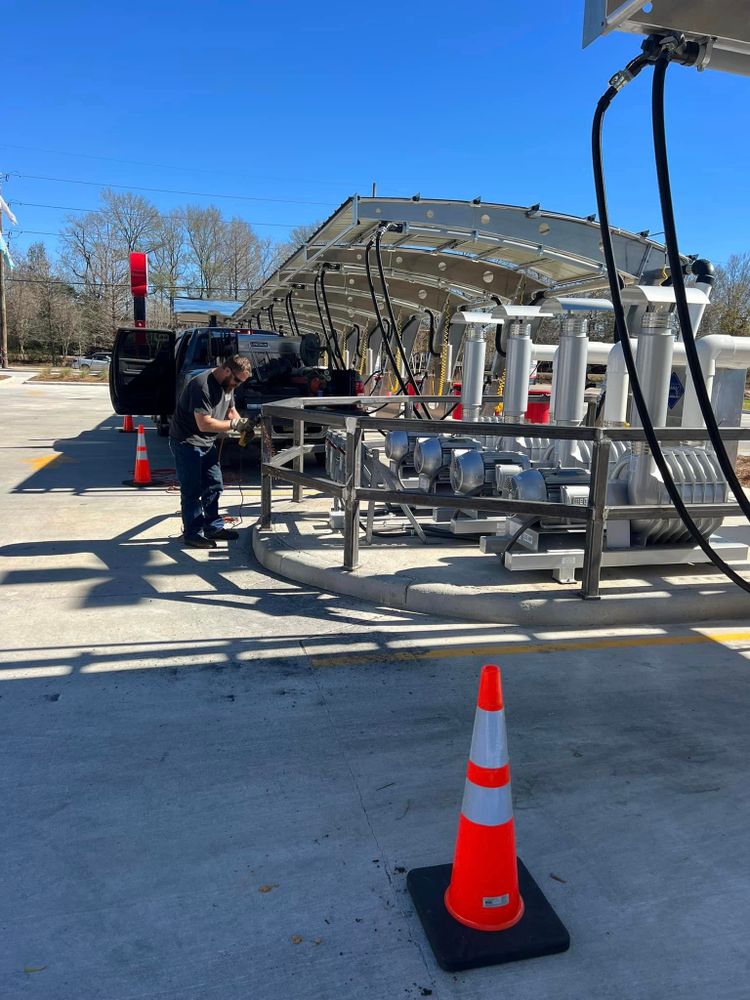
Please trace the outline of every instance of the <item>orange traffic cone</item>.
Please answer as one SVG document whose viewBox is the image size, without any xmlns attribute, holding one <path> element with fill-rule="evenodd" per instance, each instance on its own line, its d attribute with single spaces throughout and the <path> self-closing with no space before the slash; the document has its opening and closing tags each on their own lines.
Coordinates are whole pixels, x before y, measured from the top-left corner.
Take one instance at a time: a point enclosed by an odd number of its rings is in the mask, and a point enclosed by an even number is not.
<svg viewBox="0 0 750 1000">
<path fill-rule="evenodd" d="M 145 433 L 143 425 L 139 423 L 137 442 L 135 463 L 133 481 L 134 485 L 140 485 L 144 486 L 148 485 L 152 482 L 149 462 L 145 440 Z"/>
<path fill-rule="evenodd" d="M 519 892 L 506 731 L 500 672 L 498 666 L 488 665 L 482 669 L 473 734 L 457 836 L 451 881 L 445 895 L 445 905 L 451 915 L 465 925 L 482 931 L 500 931 L 512 926 L 523 917 L 524 905 Z"/>
<path fill-rule="evenodd" d="M 516 853 L 504 708 L 499 667 L 489 664 L 482 669 L 475 721 L 453 864 L 413 869 L 407 875 L 407 886 L 438 964 L 447 971 L 458 971 L 566 951 L 570 943 L 568 932 Z"/>
<path fill-rule="evenodd" d="M 124 485 L 144 487 L 151 486 L 155 487 L 166 486 L 166 481 L 152 478 L 146 446 L 144 426 L 139 423 L 136 451 L 134 474 L 132 479 L 123 481 Z"/>
<path fill-rule="evenodd" d="M 120 432 L 125 433 L 135 433 L 135 429 L 132 416 L 128 414 L 123 416 L 123 424 L 121 428 L 120 427 Z"/>
</svg>

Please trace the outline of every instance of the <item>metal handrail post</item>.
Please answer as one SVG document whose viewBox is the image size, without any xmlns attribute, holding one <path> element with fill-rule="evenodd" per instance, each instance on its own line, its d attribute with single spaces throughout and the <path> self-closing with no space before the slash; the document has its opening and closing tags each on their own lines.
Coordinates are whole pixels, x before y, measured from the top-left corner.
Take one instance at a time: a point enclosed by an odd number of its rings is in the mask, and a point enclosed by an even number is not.
<svg viewBox="0 0 750 1000">
<path fill-rule="evenodd" d="M 299 408 L 299 420 L 295 419 L 293 433 L 293 445 L 299 449 L 299 455 L 294 460 L 294 469 L 301 474 L 304 473 L 304 454 L 303 450 L 305 429 L 304 416 L 305 409 L 302 399 L 296 401 Z M 302 501 L 303 497 L 303 485 L 294 483 L 292 491 L 292 501 L 298 503 Z"/>
<path fill-rule="evenodd" d="M 267 468 L 267 464 L 273 456 L 272 433 L 272 417 L 264 414 L 261 417 L 261 505 L 260 528 L 267 528 L 271 527 L 272 511 L 272 475 Z"/>
<path fill-rule="evenodd" d="M 344 519 L 344 570 L 354 570 L 359 565 L 359 524 L 360 502 L 357 492 L 361 486 L 362 445 L 363 433 L 357 418 L 348 418 L 346 424 L 345 469 L 345 481 L 343 493 Z"/>
<path fill-rule="evenodd" d="M 588 508 L 589 515 L 586 526 L 581 595 L 585 599 L 600 599 L 600 578 L 603 550 L 609 464 L 610 460 L 611 442 L 601 429 L 597 428 L 593 443 L 593 451 Z"/>
</svg>

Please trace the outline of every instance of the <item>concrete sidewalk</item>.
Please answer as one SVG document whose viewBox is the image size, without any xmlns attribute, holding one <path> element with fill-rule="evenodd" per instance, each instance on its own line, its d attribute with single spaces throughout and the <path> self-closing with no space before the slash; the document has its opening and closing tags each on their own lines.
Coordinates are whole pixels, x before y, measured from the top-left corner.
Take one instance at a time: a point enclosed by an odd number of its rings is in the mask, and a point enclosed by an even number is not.
<svg viewBox="0 0 750 1000">
<path fill-rule="evenodd" d="M 706 622 L 720 617 L 748 621 L 750 597 L 710 565 L 647 566 L 602 569 L 600 601 L 581 600 L 580 583 L 565 585 L 553 581 L 551 571 L 513 572 L 506 570 L 498 556 L 481 554 L 477 541 L 429 537 L 426 546 L 415 537 L 378 535 L 369 546 L 360 541 L 360 566 L 354 571 L 344 571 L 342 534 L 331 531 L 328 524 L 329 499 L 308 494 L 300 504 L 275 499 L 271 529 L 253 531 L 253 550 L 259 562 L 271 571 L 296 582 L 403 610 L 506 625 L 510 624 L 587 627 L 595 622 L 603 626 L 636 625 L 651 621 L 667 624 Z M 744 519 L 733 518 L 720 531 L 725 539 L 750 545 L 750 527 Z M 748 569 L 745 563 L 735 568 L 742 572 Z"/>
<path fill-rule="evenodd" d="M 454 1000 L 615 998 L 619 1000 L 743 1000 L 747 996 L 750 871 L 746 849 L 750 812 L 747 784 L 750 629 L 723 620 L 703 629 L 646 624 L 606 628 L 597 617 L 575 631 L 545 621 L 509 628 L 388 609 L 268 575 L 250 555 L 248 525 L 258 514 L 257 474 L 245 471 L 244 501 L 236 485 L 225 494 L 228 512 L 245 516 L 240 543 L 204 553 L 179 547 L 176 494 L 169 488 L 137 492 L 120 484 L 132 471 L 135 437 L 119 434 L 104 392 L 0 383 L 7 430 L 0 465 L 2 627 L 0 631 L 0 794 L 4 822 L 0 888 L 0 997 L 14 1000 L 337 1000 L 348 997 Z M 563 955 L 455 976 L 438 970 L 404 887 L 409 868 L 450 861 L 457 824 L 481 663 L 496 660 L 503 669 L 519 853 L 571 932 L 571 950 Z M 147 432 L 151 465 L 170 472 L 166 442 Z"/>
</svg>

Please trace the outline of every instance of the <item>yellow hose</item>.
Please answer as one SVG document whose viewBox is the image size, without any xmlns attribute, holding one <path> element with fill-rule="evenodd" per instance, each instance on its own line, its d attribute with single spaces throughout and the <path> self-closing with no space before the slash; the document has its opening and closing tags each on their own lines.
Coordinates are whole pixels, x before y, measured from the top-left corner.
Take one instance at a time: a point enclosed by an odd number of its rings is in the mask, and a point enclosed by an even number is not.
<svg viewBox="0 0 750 1000">
<path fill-rule="evenodd" d="M 497 393 L 498 396 L 503 396 L 505 386 L 507 370 L 504 370 L 498 382 Z M 499 401 L 495 408 L 495 415 L 500 415 L 503 411 L 504 403 Z"/>
<path fill-rule="evenodd" d="M 364 377 L 366 373 L 368 347 L 369 343 L 369 333 L 366 328 L 361 335 L 361 343 L 358 373 L 361 377 Z"/>
<path fill-rule="evenodd" d="M 448 353 L 449 340 L 448 338 L 450 326 L 449 320 L 450 310 L 450 296 L 447 296 L 443 312 L 443 343 L 441 348 L 439 381 L 437 389 L 436 395 L 444 395 L 447 377 Z"/>
</svg>

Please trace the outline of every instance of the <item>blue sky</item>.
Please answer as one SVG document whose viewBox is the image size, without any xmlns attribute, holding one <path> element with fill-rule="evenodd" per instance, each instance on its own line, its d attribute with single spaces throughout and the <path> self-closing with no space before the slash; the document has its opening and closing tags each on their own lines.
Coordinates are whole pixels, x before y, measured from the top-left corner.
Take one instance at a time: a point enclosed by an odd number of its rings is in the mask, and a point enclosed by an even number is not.
<svg viewBox="0 0 750 1000">
<path fill-rule="evenodd" d="M 351 193 L 369 194 L 374 180 L 381 195 L 468 198 L 524 205 L 539 202 L 549 210 L 585 215 L 595 211 L 589 149 L 592 112 L 611 75 L 637 53 L 640 39 L 618 33 L 581 50 L 583 0 L 500 3 L 490 0 L 359 3 L 242 2 L 123 4 L 5 1 L 5 75 L 0 170 L 12 176 L 2 187 L 25 232 L 13 239 L 18 248 L 42 238 L 53 251 L 57 240 L 32 231 L 56 233 L 67 211 L 24 204 L 96 208 L 100 184 L 205 192 L 205 196 L 141 192 L 163 210 L 187 203 L 214 204 L 253 223 L 262 236 L 284 240 L 289 226 L 325 217 Z M 682 250 L 723 262 L 733 252 L 750 251 L 750 132 L 747 119 L 750 79 L 673 67 L 667 77 L 667 115 L 675 203 Z M 612 224 L 635 231 L 661 231 L 650 135 L 650 70 L 618 97 L 608 117 L 605 144 Z"/>
</svg>

